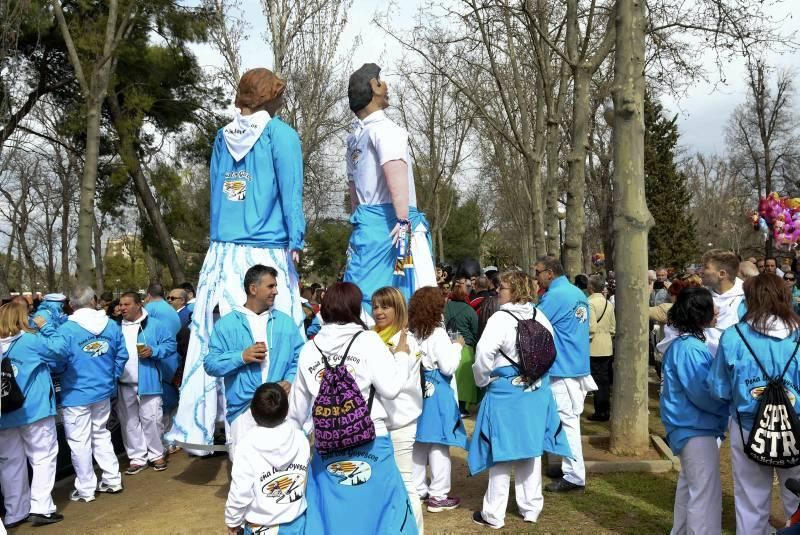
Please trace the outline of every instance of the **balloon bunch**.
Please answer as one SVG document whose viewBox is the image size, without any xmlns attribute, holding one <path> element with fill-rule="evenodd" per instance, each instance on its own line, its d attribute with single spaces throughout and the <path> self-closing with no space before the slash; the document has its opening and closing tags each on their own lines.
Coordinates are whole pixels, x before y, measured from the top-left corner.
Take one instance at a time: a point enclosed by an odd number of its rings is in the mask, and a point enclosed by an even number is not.
<svg viewBox="0 0 800 535">
<path fill-rule="evenodd" d="M 591 260 L 593 265 L 598 268 L 603 266 L 605 261 L 605 257 L 604 253 L 596 253 L 592 255 Z"/>
<path fill-rule="evenodd" d="M 796 247 L 800 239 L 800 198 L 780 197 L 778 193 L 772 192 L 766 197 L 760 199 L 757 211 L 753 211 L 750 218 L 754 230 L 762 232 L 764 240 L 771 233 L 777 247 L 788 250 Z"/>
</svg>

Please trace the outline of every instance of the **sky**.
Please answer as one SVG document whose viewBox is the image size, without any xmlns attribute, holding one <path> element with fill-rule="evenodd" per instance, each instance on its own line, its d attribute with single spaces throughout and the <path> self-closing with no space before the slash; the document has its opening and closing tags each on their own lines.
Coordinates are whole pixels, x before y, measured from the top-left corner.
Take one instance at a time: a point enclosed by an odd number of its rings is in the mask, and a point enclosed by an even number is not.
<svg viewBox="0 0 800 535">
<path fill-rule="evenodd" d="M 664 96 L 662 101 L 668 111 L 678 115 L 681 146 L 689 153 L 722 154 L 725 149 L 725 128 L 733 109 L 746 100 L 746 68 L 743 60 L 732 61 L 724 67 L 725 84 L 719 84 L 713 55 L 709 51 L 702 60 L 708 68 L 711 81 L 695 83 L 679 98 Z M 362 42 L 352 55 L 352 66 L 357 67 L 366 62 L 375 62 L 386 68 L 383 73 L 392 84 L 391 64 L 402 55 L 401 47 L 371 22 L 376 12 L 385 12 L 389 3 L 385 0 L 353 0 L 347 27 L 343 38 L 342 49 L 346 49 L 358 38 Z M 244 44 L 242 50 L 243 69 L 261 66 L 271 67 L 272 59 L 262 37 L 266 25 L 259 0 L 243 0 L 242 5 L 246 20 L 251 24 L 250 37 Z M 417 9 L 425 0 L 400 0 L 392 3 L 390 22 L 396 30 L 412 29 Z M 796 31 L 800 37 L 800 18 L 792 17 L 791 5 L 797 0 L 789 0 L 771 10 L 772 15 L 783 21 L 783 30 L 787 35 Z M 772 53 L 767 58 L 768 64 L 779 69 L 795 69 L 800 75 L 800 52 L 788 53 Z M 208 45 L 198 47 L 198 55 L 202 64 L 209 66 L 221 65 L 221 59 Z"/>
</svg>

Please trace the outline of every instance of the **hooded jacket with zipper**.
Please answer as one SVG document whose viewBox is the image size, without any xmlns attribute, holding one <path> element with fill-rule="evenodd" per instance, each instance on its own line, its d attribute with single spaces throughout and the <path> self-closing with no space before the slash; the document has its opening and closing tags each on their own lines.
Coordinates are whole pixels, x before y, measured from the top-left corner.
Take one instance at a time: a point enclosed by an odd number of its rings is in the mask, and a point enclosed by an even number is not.
<svg viewBox="0 0 800 535">
<path fill-rule="evenodd" d="M 225 508 L 225 521 L 227 526 L 239 526 L 245 522 L 263 526 L 274 526 L 291 522 L 304 513 L 307 506 L 305 494 L 310 456 L 310 445 L 303 432 L 285 421 L 274 428 L 256 427 L 248 431 L 236 448 L 228 497 Z"/>
<path fill-rule="evenodd" d="M 250 324 L 245 313 L 235 309 L 223 317 L 214 325 L 209 346 L 209 352 L 203 362 L 206 373 L 211 376 L 224 378 L 227 407 L 226 416 L 229 423 L 249 408 L 255 390 L 264 382 L 294 381 L 297 370 L 298 355 L 304 344 L 304 339 L 291 317 L 282 312 L 272 309 L 266 323 L 266 341 L 268 348 L 268 369 L 266 381 L 262 379 L 261 363 L 245 363 L 243 359 L 243 351 L 253 345 L 256 338 L 264 340 L 264 336 L 254 337 L 251 331 Z"/>
<path fill-rule="evenodd" d="M 152 349 L 152 356 L 148 358 L 130 357 L 138 360 L 138 380 L 134 383 L 138 385 L 138 395 L 163 395 L 163 382 L 170 383 L 177 369 L 178 359 L 176 341 L 175 337 L 171 335 L 170 331 L 163 323 L 149 315 L 145 315 L 139 324 L 136 337 L 136 343 L 143 343 Z M 125 383 L 124 372 L 120 379 L 120 385 Z M 124 333 L 126 321 L 123 319 L 123 333 Z M 143 308 L 143 313 L 147 312 Z"/>
<path fill-rule="evenodd" d="M 123 371 L 128 355 L 120 326 L 109 319 L 105 312 L 86 308 L 77 310 L 57 331 L 64 339 L 66 346 L 66 368 L 60 376 L 61 402 L 64 407 L 85 406 L 111 398 L 115 395 L 117 382 Z"/>
<path fill-rule="evenodd" d="M 712 296 L 714 305 L 718 312 L 715 326 L 705 330 L 706 342 L 712 355 L 716 355 L 722 334 L 725 330 L 739 322 L 746 312 L 746 307 L 744 299 L 743 282 L 741 279 L 737 278 L 731 288 L 727 291 L 721 294 L 712 291 Z"/>
<path fill-rule="evenodd" d="M 42 334 L 37 334 L 24 332 L 12 337 L 0 339 L 0 353 L 3 358 L 10 358 L 16 382 L 25 396 L 23 407 L 0 416 L 0 430 L 27 425 L 56 414 L 55 394 L 50 373 L 57 373 L 63 369 L 64 363 L 63 355 L 67 352 L 64 340 L 48 323 L 42 330 Z"/>
</svg>

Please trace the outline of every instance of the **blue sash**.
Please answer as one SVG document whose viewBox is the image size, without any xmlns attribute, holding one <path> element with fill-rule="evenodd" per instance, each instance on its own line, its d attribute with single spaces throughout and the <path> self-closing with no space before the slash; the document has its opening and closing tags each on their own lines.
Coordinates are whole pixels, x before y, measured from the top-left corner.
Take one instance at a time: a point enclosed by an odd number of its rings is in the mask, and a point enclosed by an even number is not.
<svg viewBox="0 0 800 535">
<path fill-rule="evenodd" d="M 417 421 L 416 441 L 423 443 L 441 444 L 466 449 L 467 445 L 467 438 L 465 429 L 449 378 L 438 369 L 424 371 L 425 387 L 422 412 Z"/>
<path fill-rule="evenodd" d="M 255 528 L 246 522 L 244 528 L 244 535 L 261 535 L 262 533 L 265 535 L 288 535 L 305 535 L 306 519 L 306 514 L 305 512 L 294 520 L 290 522 L 278 525 L 276 531 L 271 531 L 275 528 L 272 526 L 263 526 Z"/>
<path fill-rule="evenodd" d="M 494 370 L 490 376 L 497 378 L 487 386 L 485 397 L 481 402 L 468 452 L 468 463 L 471 475 L 477 474 L 497 463 L 540 457 L 544 451 L 564 457 L 573 457 L 562 426 L 551 390 L 549 373 L 545 375 L 531 387 L 512 366 L 505 366 Z"/>
<path fill-rule="evenodd" d="M 353 228 L 348 247 L 348 259 L 343 281 L 356 283 L 363 292 L 363 298 L 368 307 L 371 305 L 371 297 L 374 292 L 382 287 L 391 286 L 398 288 L 408 302 L 415 289 L 414 269 L 406 269 L 404 275 L 393 275 L 397 258 L 396 249 L 392 244 L 389 235 L 397 221 L 392 203 L 378 205 L 359 205 L 350 218 Z M 412 206 L 409 210 L 410 231 L 413 232 L 420 223 L 429 231 L 430 226 L 423 213 Z M 429 232 L 427 244 L 431 246 Z"/>
<path fill-rule="evenodd" d="M 336 452 L 323 456 L 314 448 L 311 465 L 311 474 L 306 491 L 308 506 L 306 514 L 306 533 L 323 535 L 388 534 L 417 535 L 418 531 L 408 495 L 400 473 L 396 465 L 391 441 L 388 436 L 382 436 L 369 443 L 347 450 Z"/>
</svg>

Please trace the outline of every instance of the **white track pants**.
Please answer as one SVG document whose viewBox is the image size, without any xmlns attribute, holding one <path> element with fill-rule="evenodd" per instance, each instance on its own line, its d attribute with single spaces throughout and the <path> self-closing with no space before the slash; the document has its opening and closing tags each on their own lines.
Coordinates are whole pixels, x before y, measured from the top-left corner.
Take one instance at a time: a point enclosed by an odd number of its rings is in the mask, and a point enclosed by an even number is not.
<svg viewBox="0 0 800 535">
<path fill-rule="evenodd" d="M 393 444 L 395 461 L 400 472 L 405 485 L 420 534 L 424 534 L 422 509 L 413 475 L 414 468 L 413 457 L 413 450 L 415 442 L 416 432 L 416 422 L 401 428 L 390 431 L 390 437 Z"/>
<path fill-rule="evenodd" d="M 413 447 L 413 478 L 416 490 L 419 496 L 428 496 L 442 499 L 447 497 L 451 489 L 451 463 L 449 446 L 439 444 L 417 443 Z M 426 474 L 426 468 L 429 464 L 431 473 L 430 484 L 427 483 Z"/>
<path fill-rule="evenodd" d="M 249 408 L 235 418 L 228 428 L 228 438 L 227 442 L 229 459 L 233 463 L 236 445 L 241 442 L 247 432 L 257 426 L 255 421 Z"/>
<path fill-rule="evenodd" d="M 0 478 L 5 504 L 6 513 L 5 522 L 11 523 L 21 520 L 31 514 L 39 514 L 46 515 L 56 511 L 56 507 L 52 499 L 51 493 L 55 482 L 56 464 L 58 449 L 55 420 L 52 416 L 30 424 L 0 431 Z M 28 462 L 32 466 L 33 473 L 30 485 L 28 479 Z"/>
<path fill-rule="evenodd" d="M 110 486 L 121 485 L 121 477 L 117 458 L 114 451 L 111 439 L 111 434 L 107 428 L 107 424 L 110 412 L 110 400 L 104 400 L 87 406 L 69 407 L 63 408 L 64 428 L 68 444 L 70 448 L 72 464 L 76 474 L 75 488 L 81 496 L 93 496 L 97 487 L 97 477 L 94 470 L 92 458 L 96 461 L 102 472 L 102 481 Z"/>
<path fill-rule="evenodd" d="M 543 507 L 543 503 L 541 471 L 541 457 L 518 461 L 497 463 L 490 468 L 488 488 L 483 499 L 482 514 L 484 519 L 495 526 L 503 527 L 508 502 L 512 467 L 514 472 L 516 500 L 520 513 L 526 521 L 536 522 Z"/>
<path fill-rule="evenodd" d="M 800 478 L 800 467 L 784 469 L 776 469 L 758 464 L 750 459 L 744 452 L 739 426 L 734 420 L 730 421 L 730 442 L 734 484 L 734 499 L 736 515 L 736 533 L 742 535 L 760 535 L 774 532 L 769 523 L 771 504 L 771 493 L 773 485 L 773 470 L 776 470 L 780 484 L 779 489 L 787 520 L 794 512 L 800 501 L 794 494 L 785 488 L 785 481 L 789 478 Z M 748 431 L 744 429 L 744 437 L 746 442 Z"/>
<path fill-rule="evenodd" d="M 581 379 L 571 378 L 553 378 L 551 387 L 558 411 L 574 460 L 566 457 L 562 458 L 562 472 L 565 480 L 576 485 L 585 485 L 586 477 L 582 449 L 580 426 L 580 416 L 583 412 L 586 393 L 581 384 Z"/>
<path fill-rule="evenodd" d="M 121 385 L 119 387 L 119 396 L 117 404 L 117 408 L 122 428 L 123 440 L 130 463 L 140 465 L 160 459 L 164 456 L 164 449 L 161 439 L 162 417 L 162 398 L 158 395 L 138 396 L 138 385 Z"/>
<path fill-rule="evenodd" d="M 681 470 L 676 490 L 674 509 L 672 535 L 704 535 L 721 533 L 722 494 L 719 463 L 720 463 L 719 447 L 715 436 L 699 436 L 688 439 L 679 456 L 681 461 Z"/>
</svg>

